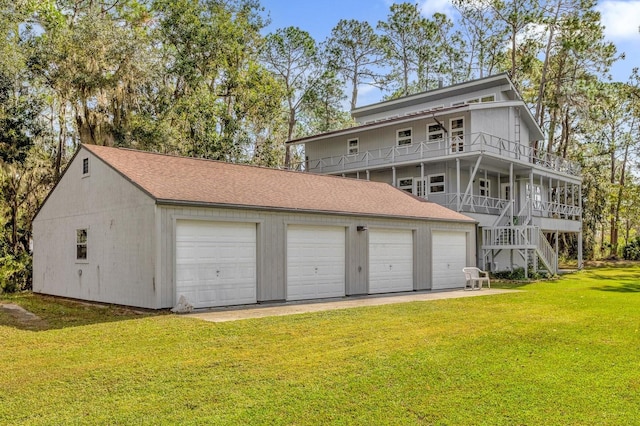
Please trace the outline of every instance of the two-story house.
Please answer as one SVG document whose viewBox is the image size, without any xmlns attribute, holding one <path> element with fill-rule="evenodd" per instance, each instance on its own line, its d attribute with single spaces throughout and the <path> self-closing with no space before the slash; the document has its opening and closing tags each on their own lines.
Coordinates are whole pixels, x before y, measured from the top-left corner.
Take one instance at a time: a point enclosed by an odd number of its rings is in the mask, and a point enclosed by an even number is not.
<svg viewBox="0 0 640 426">
<path fill-rule="evenodd" d="M 544 139 L 543 133 L 507 75 L 502 74 L 357 108 L 351 112 L 357 126 L 290 141 L 289 145 L 304 145 L 305 161 L 295 165 L 296 169 L 312 173 L 329 174 L 389 183 L 416 196 L 466 214 L 478 221 L 477 260 L 480 267 L 494 271 L 506 270 L 527 265 L 535 270 L 544 269 L 556 273 L 558 269 L 558 236 L 562 233 L 572 233 L 578 235 L 578 267 L 582 266 L 581 174 L 577 164 L 535 148 L 535 142 Z"/>
</svg>

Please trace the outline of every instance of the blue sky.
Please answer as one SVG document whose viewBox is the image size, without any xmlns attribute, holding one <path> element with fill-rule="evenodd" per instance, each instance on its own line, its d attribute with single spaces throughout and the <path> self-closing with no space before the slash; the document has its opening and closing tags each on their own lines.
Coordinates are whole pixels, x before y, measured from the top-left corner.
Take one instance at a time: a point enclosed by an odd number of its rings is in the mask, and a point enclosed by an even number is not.
<svg viewBox="0 0 640 426">
<path fill-rule="evenodd" d="M 326 0 L 320 1 L 296 0 L 261 0 L 261 4 L 269 14 L 272 22 L 266 31 L 270 31 L 289 26 L 297 26 L 308 32 L 318 41 L 323 41 L 340 19 L 367 20 L 374 28 L 378 21 L 385 20 L 389 12 L 389 7 L 393 2 L 389 0 Z M 612 69 L 613 80 L 627 81 L 632 69 L 640 66 L 640 0 L 599 0 L 597 8 L 601 13 L 607 39 L 616 45 L 618 52 L 625 52 L 627 59 L 618 61 Z M 442 12 L 452 17 L 455 12 L 449 0 L 419 0 L 418 4 L 425 16 L 429 17 L 435 12 Z"/>
</svg>

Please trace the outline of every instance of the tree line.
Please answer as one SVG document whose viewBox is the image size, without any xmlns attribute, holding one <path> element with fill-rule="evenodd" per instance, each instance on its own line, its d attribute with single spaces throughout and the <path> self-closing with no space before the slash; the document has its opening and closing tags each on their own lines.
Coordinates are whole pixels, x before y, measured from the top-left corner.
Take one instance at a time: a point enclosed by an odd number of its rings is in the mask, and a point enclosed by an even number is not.
<svg viewBox="0 0 640 426">
<path fill-rule="evenodd" d="M 3 225 L 0 234 L 0 291 L 29 287 L 31 222 L 41 202 L 58 179 L 79 143 L 116 146 L 274 167 L 286 167 L 298 153 L 285 150 L 284 141 L 351 125 L 348 110 L 357 107 L 361 88 L 372 86 L 389 99 L 502 72 L 507 70 L 547 137 L 535 148 L 580 162 L 584 172 L 583 192 L 585 249 L 588 257 L 616 256 L 639 234 L 640 192 L 636 173 L 640 107 L 640 78 L 636 69 L 626 82 L 611 82 L 609 67 L 624 55 L 605 39 L 602 24 L 593 0 L 453 0 L 455 16 L 438 13 L 426 18 L 415 3 L 391 4 L 386 19 L 376 23 L 342 18 L 324 41 L 315 40 L 306 30 L 291 26 L 265 34 L 269 13 L 255 0 L 0 0 L 0 215 Z M 568 255 L 575 248 L 575 241 L 562 241 Z"/>
</svg>

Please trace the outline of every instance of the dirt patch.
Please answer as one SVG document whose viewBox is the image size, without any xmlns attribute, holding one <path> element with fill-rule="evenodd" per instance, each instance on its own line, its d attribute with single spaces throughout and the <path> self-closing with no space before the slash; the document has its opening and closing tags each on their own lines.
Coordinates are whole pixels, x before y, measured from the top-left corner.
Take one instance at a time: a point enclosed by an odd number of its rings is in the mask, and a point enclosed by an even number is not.
<svg viewBox="0 0 640 426">
<path fill-rule="evenodd" d="M 38 316 L 16 304 L 0 303 L 0 310 L 9 316 L 14 324 L 19 328 L 31 330 L 43 330 L 48 328 L 47 322 Z"/>
</svg>

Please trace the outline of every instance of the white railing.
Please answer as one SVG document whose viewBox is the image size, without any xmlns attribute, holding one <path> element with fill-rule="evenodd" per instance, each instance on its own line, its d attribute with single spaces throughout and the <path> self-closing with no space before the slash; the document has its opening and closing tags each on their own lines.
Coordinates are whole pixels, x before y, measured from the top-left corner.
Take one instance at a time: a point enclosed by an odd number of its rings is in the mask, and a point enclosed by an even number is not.
<svg viewBox="0 0 640 426">
<path fill-rule="evenodd" d="M 497 226 L 495 227 L 485 227 L 482 231 L 482 246 L 501 247 L 507 247 L 509 246 L 523 248 L 535 248 L 534 244 L 531 243 L 532 239 L 532 235 L 538 228 L 531 226 Z"/>
<path fill-rule="evenodd" d="M 402 146 L 389 146 L 356 154 L 335 156 L 301 162 L 291 165 L 294 170 L 322 173 L 346 172 L 397 163 L 438 158 L 472 152 L 489 152 L 504 157 L 540 165 L 545 168 L 576 176 L 580 176 L 580 168 L 578 164 L 540 150 L 536 150 L 532 147 L 484 133 L 476 133 L 464 137 L 446 138 L 435 141 L 424 141 Z"/>
<path fill-rule="evenodd" d="M 543 232 L 539 228 L 537 233 L 532 234 L 534 240 L 539 257 L 543 262 L 550 272 L 557 273 L 557 256 L 554 249 L 548 241 Z"/>
<path fill-rule="evenodd" d="M 578 206 L 562 204 L 556 202 L 536 201 L 533 207 L 533 216 L 566 218 L 569 217 L 580 217 L 582 213 L 582 208 Z"/>
<path fill-rule="evenodd" d="M 508 208 L 510 201 L 496 198 L 486 197 L 475 195 L 468 195 L 453 193 L 442 193 L 440 194 L 428 194 L 428 200 L 457 211 L 459 206 L 459 211 L 470 213 L 482 213 L 496 215 L 501 215 L 493 225 L 506 225 L 510 224 L 519 225 L 524 225 L 528 224 L 528 216 L 524 208 L 513 217 L 509 215 Z M 565 219 L 580 218 L 582 210 L 580 207 L 554 203 L 540 202 L 534 202 L 534 207 L 532 211 L 532 217 L 556 217 Z M 542 210 L 536 209 L 536 204 L 544 207 Z M 461 201 L 458 207 L 458 200 Z"/>
<path fill-rule="evenodd" d="M 557 273 L 557 256 L 553 248 L 547 240 L 540 228 L 533 226 L 496 226 L 492 227 L 483 228 L 482 233 L 482 245 L 485 252 L 485 260 L 489 254 L 487 250 L 507 248 L 530 249 L 535 250 L 537 255 L 551 272 Z"/>
</svg>

